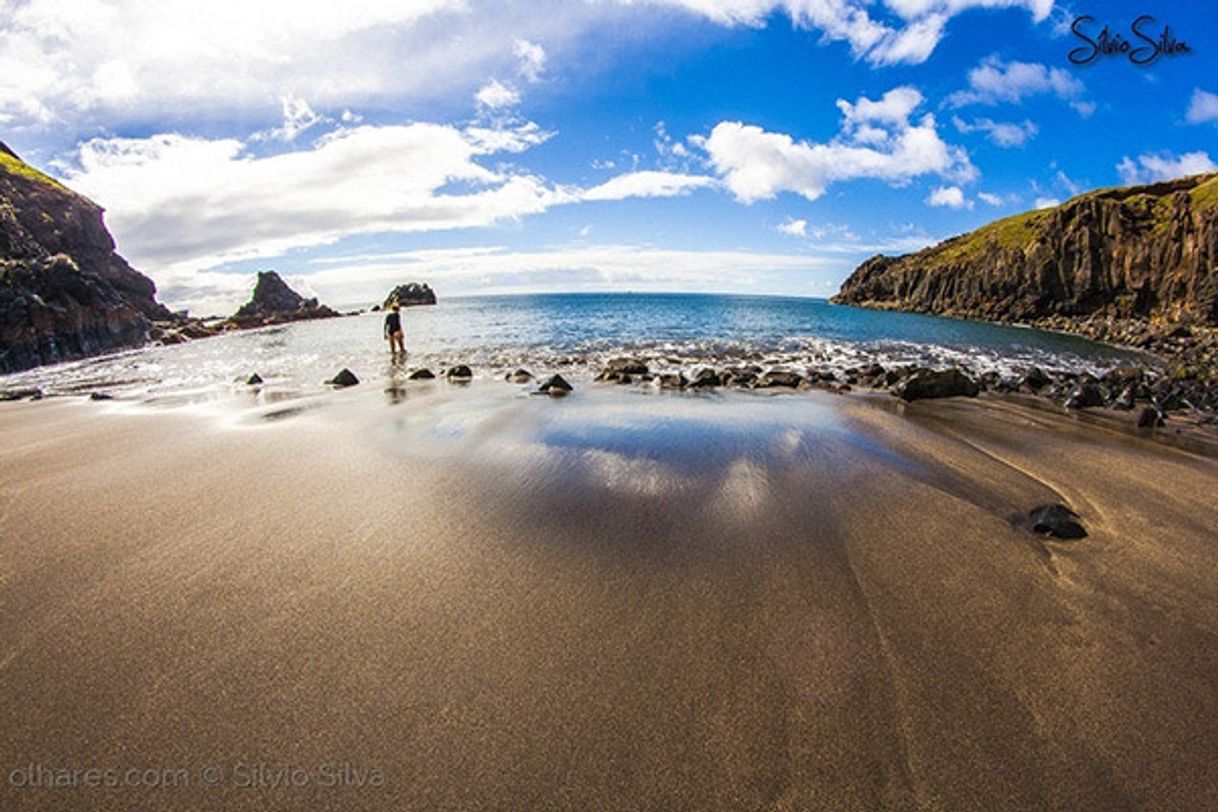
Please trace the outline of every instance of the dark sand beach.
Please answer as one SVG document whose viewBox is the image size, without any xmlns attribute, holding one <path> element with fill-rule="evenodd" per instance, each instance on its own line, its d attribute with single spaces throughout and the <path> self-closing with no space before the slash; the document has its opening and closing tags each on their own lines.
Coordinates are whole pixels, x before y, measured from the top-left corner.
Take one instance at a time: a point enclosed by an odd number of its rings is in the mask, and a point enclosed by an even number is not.
<svg viewBox="0 0 1218 812">
<path fill-rule="evenodd" d="M 286 419 L 267 419 L 277 406 L 215 414 L 70 400 L 0 406 L 0 719 L 4 809 L 656 809 L 1176 810 L 1218 808 L 1218 467 L 1216 459 L 1010 402 L 953 400 L 900 407 L 892 398 L 743 394 L 672 397 L 584 385 L 563 401 L 523 397 L 511 386 L 476 383 L 470 387 L 411 385 L 392 406 L 376 391 L 349 391 Z M 1043 540 L 1012 523 L 1036 504 L 1061 501 L 1076 510 L 1091 534 L 1079 542 Z M 88 769 L 116 771 L 122 787 L 86 787 Z M 144 770 L 172 771 L 154 788 Z"/>
</svg>

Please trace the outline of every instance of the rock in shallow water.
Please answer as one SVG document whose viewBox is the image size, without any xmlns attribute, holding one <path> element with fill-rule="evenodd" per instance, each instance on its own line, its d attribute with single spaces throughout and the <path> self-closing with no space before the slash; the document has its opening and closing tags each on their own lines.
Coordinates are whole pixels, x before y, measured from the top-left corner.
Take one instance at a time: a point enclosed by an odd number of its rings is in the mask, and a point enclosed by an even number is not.
<svg viewBox="0 0 1218 812">
<path fill-rule="evenodd" d="M 412 372 L 407 376 L 409 380 L 430 380 L 435 378 L 435 376 L 430 369 L 422 368 Z"/>
<path fill-rule="evenodd" d="M 1102 406 L 1105 401 L 1103 393 L 1095 383 L 1085 382 L 1074 385 L 1068 394 L 1065 403 L 1066 408 L 1075 409 Z"/>
<path fill-rule="evenodd" d="M 1077 514 L 1073 511 L 1061 504 L 1050 504 L 1036 507 L 1030 512 L 1028 517 L 1031 528 L 1034 532 L 1054 538 L 1074 540 L 1086 537 L 1088 533 L 1082 525 Z"/>
<path fill-rule="evenodd" d="M 535 378 L 528 370 L 521 368 L 513 372 L 506 375 L 505 378 L 509 383 L 523 384 L 531 381 Z"/>
<path fill-rule="evenodd" d="M 803 379 L 798 373 L 782 370 L 771 370 L 764 374 L 756 385 L 757 388 L 795 388 L 799 386 Z"/>
<path fill-rule="evenodd" d="M 328 384 L 337 388 L 343 388 L 353 386 L 359 384 L 359 379 L 348 369 L 344 368 L 331 379 L 326 382 Z"/>
<path fill-rule="evenodd" d="M 904 400 L 909 401 L 959 396 L 976 397 L 979 391 L 979 385 L 959 369 L 937 370 L 919 369 L 892 389 L 893 393 Z"/>
<path fill-rule="evenodd" d="M 1164 418 L 1160 410 L 1153 406 L 1145 406 L 1139 414 L 1137 425 L 1140 428 L 1156 428 L 1164 425 Z"/>
<path fill-rule="evenodd" d="M 247 379 L 246 384 L 252 386 L 259 385 L 264 383 L 264 381 L 259 374 L 255 372 Z"/>
<path fill-rule="evenodd" d="M 467 365 L 459 364 L 447 369 L 444 376 L 451 381 L 467 381 L 472 379 L 472 370 Z"/>
<path fill-rule="evenodd" d="M 555 374 L 541 384 L 537 391 L 540 394 L 546 394 L 552 397 L 563 397 L 574 389 L 561 375 Z"/>
</svg>

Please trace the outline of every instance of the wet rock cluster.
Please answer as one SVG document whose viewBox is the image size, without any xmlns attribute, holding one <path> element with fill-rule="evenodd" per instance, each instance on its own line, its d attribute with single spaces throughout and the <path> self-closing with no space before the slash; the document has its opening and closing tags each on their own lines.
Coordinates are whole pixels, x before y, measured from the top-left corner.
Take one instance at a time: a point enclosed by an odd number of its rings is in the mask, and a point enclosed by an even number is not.
<svg viewBox="0 0 1218 812">
<path fill-rule="evenodd" d="M 883 366 L 877 362 L 836 371 L 827 367 L 767 368 L 756 364 L 697 368 L 690 377 L 680 371 L 655 371 L 643 359 L 619 358 L 609 361 L 596 377 L 599 382 L 618 384 L 649 384 L 663 390 L 695 390 L 720 388 L 798 390 L 815 389 L 843 393 L 855 388 L 887 391 L 906 401 L 952 397 L 975 397 L 985 391 L 998 394 L 1018 393 L 1046 398 L 1068 409 L 1108 408 L 1119 411 L 1138 411 L 1137 425 L 1147 428 L 1161 426 L 1170 412 L 1190 410 L 1213 411 L 1218 404 L 1197 395 L 1197 389 L 1187 380 L 1159 374 L 1138 366 L 1119 366 L 1098 377 L 1086 373 L 1049 371 L 1033 366 L 1016 375 L 1005 377 L 994 371 L 977 376 L 958 368 L 939 370 L 913 365 Z"/>
</svg>

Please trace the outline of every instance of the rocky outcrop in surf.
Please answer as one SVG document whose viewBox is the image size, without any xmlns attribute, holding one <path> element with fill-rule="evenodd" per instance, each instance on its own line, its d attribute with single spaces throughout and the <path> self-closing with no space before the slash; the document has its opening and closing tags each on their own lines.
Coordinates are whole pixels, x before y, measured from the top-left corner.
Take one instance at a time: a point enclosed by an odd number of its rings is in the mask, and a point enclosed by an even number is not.
<svg viewBox="0 0 1218 812">
<path fill-rule="evenodd" d="M 0 141 L 0 374 L 141 345 L 147 341 L 154 321 L 173 319 L 172 314 L 155 300 L 156 289 L 152 280 L 133 269 L 115 250 L 115 242 L 104 225 L 102 208 L 25 163 Z"/>
<path fill-rule="evenodd" d="M 382 306 L 387 308 L 395 303 L 403 307 L 426 305 L 435 305 L 437 301 L 435 293 L 427 283 L 420 283 L 413 282 L 397 286 L 388 294 Z"/>
<path fill-rule="evenodd" d="M 246 328 L 312 319 L 337 317 L 341 314 L 325 305 L 321 305 L 316 298 L 305 298 L 290 288 L 275 271 L 259 272 L 251 300 L 240 308 L 223 326 L 229 327 Z"/>
</svg>

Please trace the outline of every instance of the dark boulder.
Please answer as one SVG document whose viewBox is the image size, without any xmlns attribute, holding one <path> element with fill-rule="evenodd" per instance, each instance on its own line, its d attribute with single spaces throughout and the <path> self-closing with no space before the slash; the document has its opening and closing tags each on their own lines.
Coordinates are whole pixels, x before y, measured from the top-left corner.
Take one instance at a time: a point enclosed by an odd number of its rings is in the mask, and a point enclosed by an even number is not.
<svg viewBox="0 0 1218 812">
<path fill-rule="evenodd" d="M 621 357 L 611 359 L 597 377 L 598 381 L 628 384 L 634 382 L 635 378 L 643 378 L 650 379 L 650 370 L 646 363 L 638 359 Z"/>
<path fill-rule="evenodd" d="M 106 401 L 113 400 L 113 396 L 104 392 L 95 391 L 90 394 L 90 400 L 95 401 Z"/>
<path fill-rule="evenodd" d="M 258 373 L 254 372 L 256 373 L 251 374 L 247 380 L 246 383 L 251 386 L 260 385 L 264 383 L 264 381 Z"/>
<path fill-rule="evenodd" d="M 444 374 L 449 381 L 458 382 L 462 382 L 469 381 L 474 376 L 469 366 L 462 364 L 458 364 L 447 369 Z"/>
<path fill-rule="evenodd" d="M 898 383 L 891 391 L 902 399 L 908 401 L 962 396 L 967 397 L 975 397 L 979 392 L 978 384 L 959 369 L 952 368 L 945 370 L 920 369 Z"/>
<path fill-rule="evenodd" d="M 1164 425 L 1164 417 L 1161 411 L 1153 406 L 1145 406 L 1138 415 L 1137 426 L 1140 428 L 1156 428 Z"/>
<path fill-rule="evenodd" d="M 1112 404 L 1112 408 L 1123 411 L 1131 411 L 1134 407 L 1138 389 L 1133 385 L 1129 385 L 1124 388 Z"/>
<path fill-rule="evenodd" d="M 410 373 L 407 377 L 410 380 L 430 380 L 435 378 L 435 376 L 430 369 L 424 368 L 420 368 Z"/>
<path fill-rule="evenodd" d="M 672 390 L 680 390 L 686 388 L 689 382 L 681 371 L 674 373 L 662 373 L 656 377 L 656 382 L 661 389 Z"/>
<path fill-rule="evenodd" d="M 1037 366 L 1032 366 L 1024 375 L 1021 381 L 1021 385 L 1033 391 L 1038 391 L 1052 383 L 1052 379 L 1044 370 Z"/>
<path fill-rule="evenodd" d="M 0 391 L 0 402 L 7 402 L 27 399 L 40 399 L 42 395 L 41 390 L 36 388 L 19 388 Z"/>
<path fill-rule="evenodd" d="M 522 384 L 528 383 L 535 378 L 527 369 L 520 368 L 506 375 L 504 379 L 511 383 Z"/>
<path fill-rule="evenodd" d="M 1065 406 L 1070 409 L 1076 409 L 1096 407 L 1104 405 L 1105 399 L 1103 392 L 1095 382 L 1085 381 L 1074 385 L 1066 396 Z"/>
<path fill-rule="evenodd" d="M 770 370 L 762 375 L 756 384 L 756 388 L 797 388 L 803 380 L 803 377 L 797 373 L 784 370 Z"/>
<path fill-rule="evenodd" d="M 359 384 L 359 380 L 349 369 L 344 368 L 331 379 L 325 382 L 329 385 L 339 388 L 345 388 Z"/>
<path fill-rule="evenodd" d="M 753 386 L 757 380 L 760 371 L 760 367 L 745 366 L 747 367 L 730 367 L 724 370 L 721 375 L 721 379 L 724 386 L 730 385 L 743 388 L 747 388 Z"/>
<path fill-rule="evenodd" d="M 1086 537 L 1088 533 L 1081 523 L 1078 514 L 1061 504 L 1049 504 L 1036 507 L 1028 515 L 1028 523 L 1033 532 L 1054 538 L 1073 540 Z"/>
<path fill-rule="evenodd" d="M 562 397 L 573 391 L 573 388 L 561 375 L 555 374 L 543 382 L 538 388 L 537 393 L 544 394 L 554 397 Z"/>
<path fill-rule="evenodd" d="M 700 368 L 694 375 L 688 386 L 693 389 L 714 388 L 722 386 L 722 380 L 720 375 L 713 368 Z"/>
</svg>

